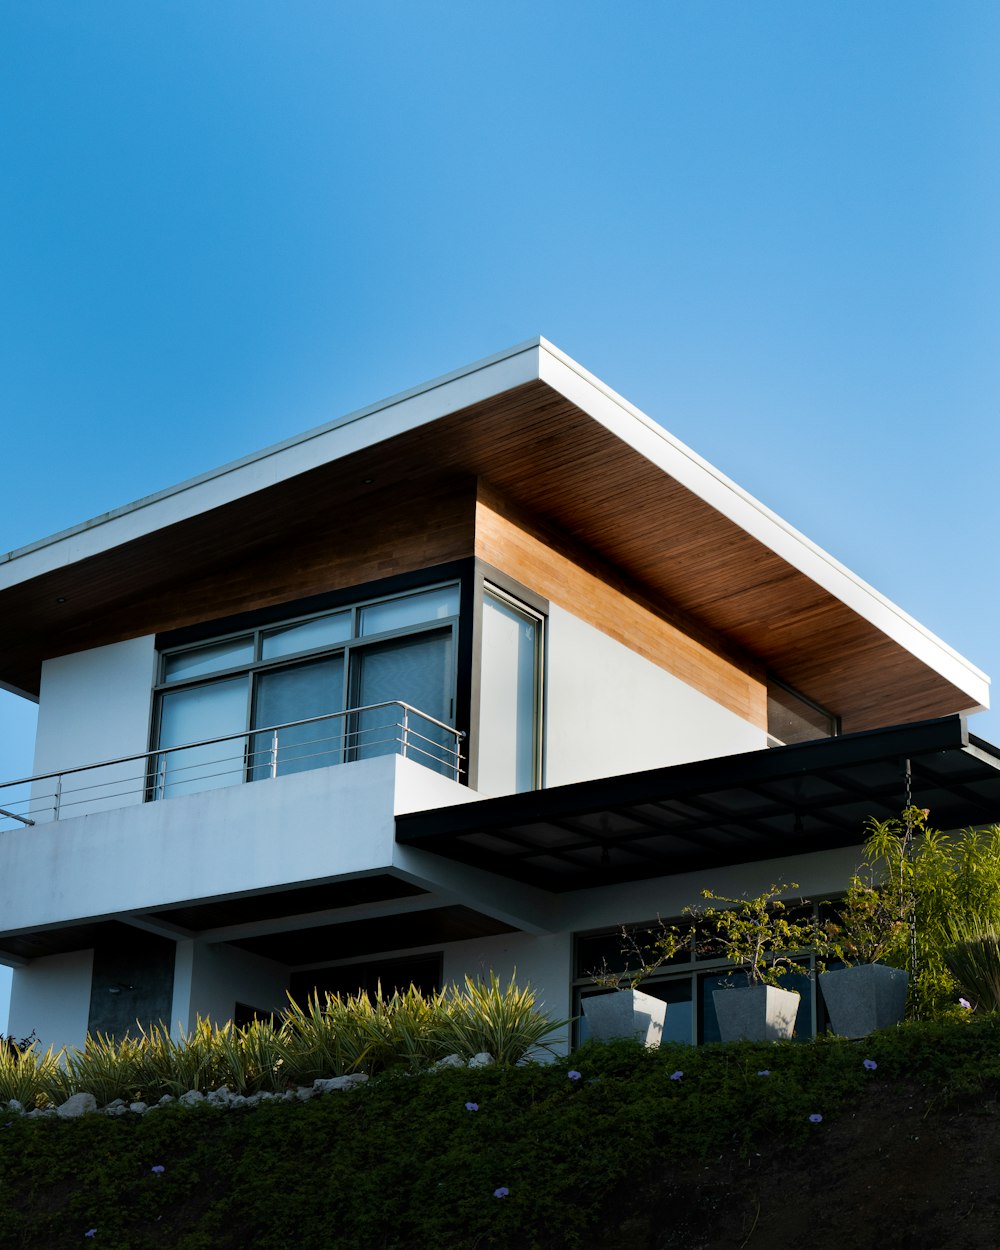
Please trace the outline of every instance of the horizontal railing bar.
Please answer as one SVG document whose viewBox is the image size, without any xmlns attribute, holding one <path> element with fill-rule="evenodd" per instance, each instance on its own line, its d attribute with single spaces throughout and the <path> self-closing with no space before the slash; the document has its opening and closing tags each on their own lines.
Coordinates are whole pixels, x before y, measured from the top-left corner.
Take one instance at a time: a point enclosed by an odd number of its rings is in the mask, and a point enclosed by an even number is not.
<svg viewBox="0 0 1000 1250">
<path fill-rule="evenodd" d="M 391 707 L 397 707 L 443 729 L 456 741 L 464 740 L 465 733 L 403 701 L 393 700 L 289 722 L 243 730 L 236 733 L 209 738 L 87 764 L 16 779 L 0 784 L 0 789 L 64 777 L 79 773 L 137 761 L 157 760 L 164 755 L 220 743 L 247 739 L 252 736 L 347 717 Z M 350 737 L 373 731 L 380 725 L 369 730 L 362 728 L 350 732 Z M 459 749 L 442 747 L 442 750 L 460 755 Z"/>
</svg>

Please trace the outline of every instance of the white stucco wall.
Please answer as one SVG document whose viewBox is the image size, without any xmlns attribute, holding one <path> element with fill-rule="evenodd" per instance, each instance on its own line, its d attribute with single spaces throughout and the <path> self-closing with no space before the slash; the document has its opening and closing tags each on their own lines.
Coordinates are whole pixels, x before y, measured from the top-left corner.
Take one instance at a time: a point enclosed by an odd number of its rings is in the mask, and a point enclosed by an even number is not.
<svg viewBox="0 0 1000 1250">
<path fill-rule="evenodd" d="M 546 661 L 545 785 L 551 786 L 765 748 L 767 734 L 690 686 L 553 603 L 550 607 Z"/>
<path fill-rule="evenodd" d="M 12 974 L 12 970 L 5 966 L 0 965 L 0 1036 L 6 1035 L 8 1031 L 8 1021 Z"/>
<path fill-rule="evenodd" d="M 33 773 L 38 775 L 147 751 L 151 704 L 156 658 L 152 635 L 45 661 L 42 670 Z M 142 802 L 145 782 L 144 765 L 130 764 L 89 772 L 83 776 L 64 779 L 61 813 L 77 815 Z M 36 783 L 33 789 L 33 817 L 39 821 L 52 819 L 52 783 Z"/>
<path fill-rule="evenodd" d="M 9 1013 L 9 1030 L 16 1037 L 26 1037 L 35 1032 L 44 1051 L 51 1045 L 58 1049 L 65 1044 L 83 1048 L 86 1039 L 91 991 L 93 950 L 86 950 L 36 959 L 26 966 L 14 970 Z"/>
<path fill-rule="evenodd" d="M 237 1002 L 265 1011 L 282 1012 L 287 1006 L 288 969 L 282 965 L 231 947 L 184 940 L 178 943 L 170 1026 L 175 1036 L 193 1029 L 198 1015 L 220 1025 L 231 1019 Z"/>
</svg>

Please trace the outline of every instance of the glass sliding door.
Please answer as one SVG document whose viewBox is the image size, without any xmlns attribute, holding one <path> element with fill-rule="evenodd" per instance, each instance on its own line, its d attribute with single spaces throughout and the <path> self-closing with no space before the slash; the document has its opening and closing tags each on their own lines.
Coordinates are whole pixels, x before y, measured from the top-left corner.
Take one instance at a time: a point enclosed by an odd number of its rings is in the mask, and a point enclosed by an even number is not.
<svg viewBox="0 0 1000 1250">
<path fill-rule="evenodd" d="M 261 673 L 256 679 L 253 726 L 262 728 L 344 711 L 344 657 L 340 655 Z M 331 719 L 253 735 L 249 779 L 256 780 L 273 775 L 280 776 L 342 762 L 345 726 L 342 715 Z"/>
<path fill-rule="evenodd" d="M 421 634 L 358 650 L 353 659 L 352 687 L 355 706 L 363 708 L 390 701 L 402 701 L 449 725 L 454 723 L 453 693 L 454 685 L 452 633 L 448 632 Z M 353 728 L 353 758 L 361 759 L 403 750 L 402 709 L 394 705 L 358 713 Z M 453 747 L 453 738 L 420 717 L 411 715 L 406 738 L 406 755 L 438 771 L 451 773 L 447 754 Z"/>
</svg>

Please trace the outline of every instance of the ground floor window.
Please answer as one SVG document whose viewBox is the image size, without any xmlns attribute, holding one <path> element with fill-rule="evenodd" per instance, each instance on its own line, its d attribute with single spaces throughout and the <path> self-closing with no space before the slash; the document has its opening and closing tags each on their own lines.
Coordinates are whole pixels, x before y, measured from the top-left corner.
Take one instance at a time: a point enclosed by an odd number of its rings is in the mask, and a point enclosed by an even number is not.
<svg viewBox="0 0 1000 1250">
<path fill-rule="evenodd" d="M 640 985 L 642 991 L 668 1004 L 662 1041 L 689 1044 L 717 1042 L 720 1038 L 713 996 L 714 990 L 746 985 L 746 977 L 718 959 L 700 959 L 694 951 L 681 953 Z M 622 972 L 629 964 L 623 952 L 624 939 L 621 930 L 578 935 L 575 944 L 573 1013 L 576 1017 L 574 1044 L 579 1044 L 589 1036 L 582 1004 L 592 995 L 617 992 L 594 985 L 594 974 L 603 969 Z M 826 1026 L 815 992 L 815 966 L 811 956 L 801 956 L 798 961 L 813 968 L 813 976 L 788 974 L 781 979 L 782 987 L 801 994 L 794 1037 L 798 1042 L 811 1039 Z M 635 934 L 640 940 L 644 930 L 638 928 Z"/>
</svg>

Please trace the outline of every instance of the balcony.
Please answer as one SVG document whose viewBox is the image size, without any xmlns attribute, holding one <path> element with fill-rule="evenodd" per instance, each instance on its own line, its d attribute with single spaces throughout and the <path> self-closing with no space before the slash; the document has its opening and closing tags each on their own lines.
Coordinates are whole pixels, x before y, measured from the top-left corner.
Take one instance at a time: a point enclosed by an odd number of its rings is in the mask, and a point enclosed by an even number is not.
<svg viewBox="0 0 1000 1250">
<path fill-rule="evenodd" d="M 217 737 L 0 784 L 0 832 L 219 789 L 387 755 L 399 755 L 458 782 L 463 772 L 461 749 L 463 733 L 401 701 L 392 701 Z"/>
<path fill-rule="evenodd" d="M 93 926 L 121 918 L 157 932 L 172 933 L 161 917 L 179 905 L 307 888 L 310 899 L 334 881 L 400 875 L 394 820 L 406 812 L 475 801 L 480 797 L 461 783 L 460 733 L 403 703 L 388 703 L 115 760 L 7 784 L 1 805 L 8 812 L 0 842 L 0 946 L 8 962 L 92 946 Z"/>
</svg>

